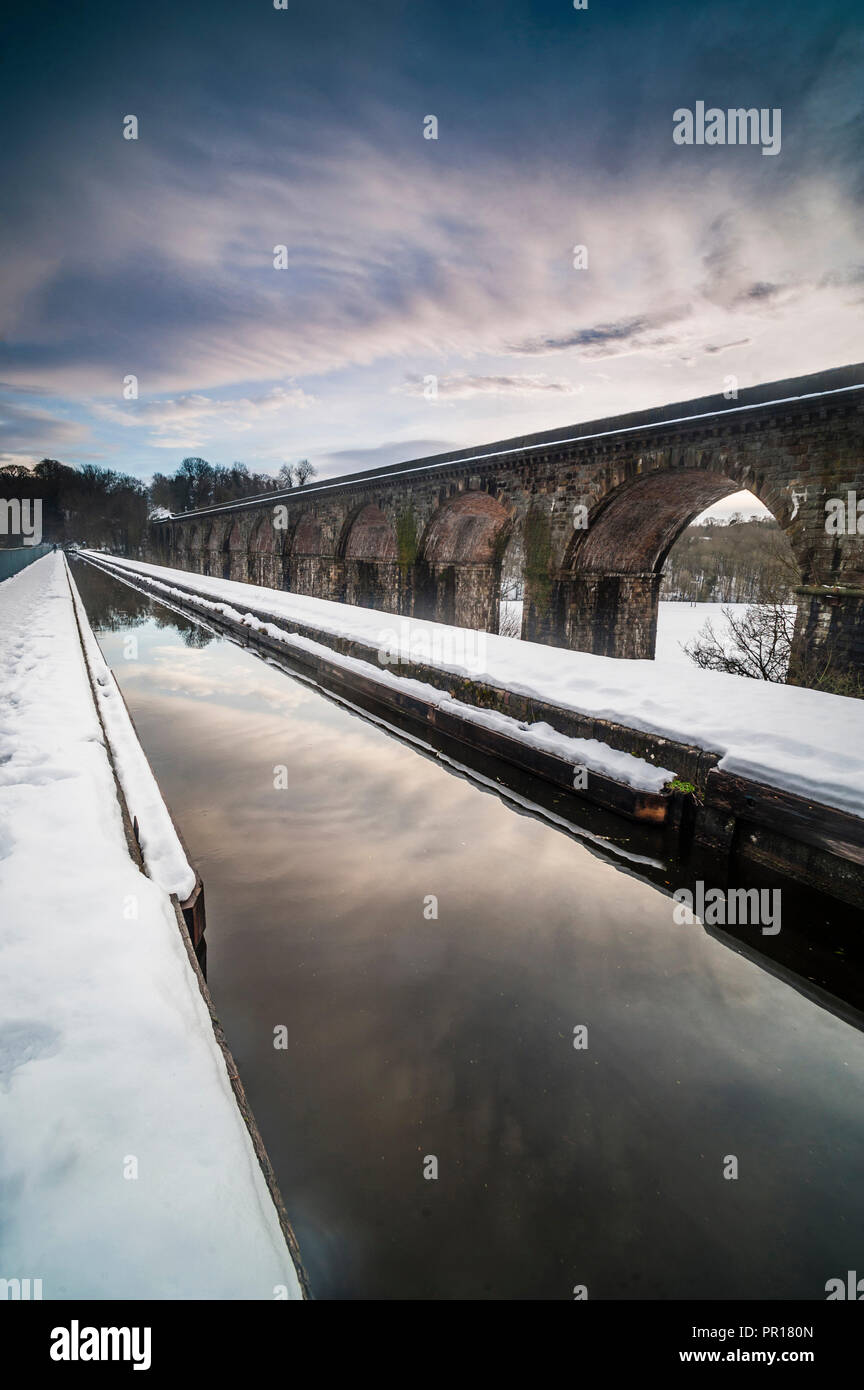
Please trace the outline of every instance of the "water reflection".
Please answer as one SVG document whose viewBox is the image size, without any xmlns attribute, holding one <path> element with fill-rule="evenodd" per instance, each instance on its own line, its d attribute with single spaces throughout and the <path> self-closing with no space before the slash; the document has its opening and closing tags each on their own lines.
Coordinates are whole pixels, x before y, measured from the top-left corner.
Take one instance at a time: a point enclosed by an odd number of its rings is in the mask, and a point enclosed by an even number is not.
<svg viewBox="0 0 864 1390">
<path fill-rule="evenodd" d="M 115 617 L 127 600 L 137 621 L 138 660 L 124 659 L 124 624 L 100 635 L 153 765 L 207 885 L 210 986 L 264 1136 L 318 1297 L 569 1298 L 574 1284 L 587 1284 L 591 1298 L 823 1298 L 825 1280 L 860 1264 L 863 1036 L 700 928 L 674 925 L 668 896 L 536 818 L 516 815 L 504 802 L 221 638 L 198 650 L 184 645 L 183 620 L 114 594 Z M 80 584 L 92 616 L 100 611 L 95 590 L 83 574 Z M 738 1156 L 740 1178 L 723 1180 L 724 1157 Z M 576 1024 L 588 1025 L 588 1050 L 572 1047 Z M 426 1155 L 438 1158 L 438 1181 L 422 1178 Z M 288 1050 L 272 1046 L 278 1025 L 288 1028 Z M 438 898 L 437 920 L 423 915 L 430 894 Z M 285 767 L 288 786 L 275 789 L 276 769 Z"/>
<path fill-rule="evenodd" d="M 169 628 L 180 635 L 184 645 L 191 648 L 203 648 L 213 640 L 213 634 L 205 628 L 176 611 L 160 605 L 153 605 L 147 597 L 134 587 L 112 579 L 105 572 L 79 560 L 73 562 L 75 580 L 86 601 L 92 624 L 104 631 L 115 632 L 141 625 L 149 620 L 157 628 Z"/>
</svg>

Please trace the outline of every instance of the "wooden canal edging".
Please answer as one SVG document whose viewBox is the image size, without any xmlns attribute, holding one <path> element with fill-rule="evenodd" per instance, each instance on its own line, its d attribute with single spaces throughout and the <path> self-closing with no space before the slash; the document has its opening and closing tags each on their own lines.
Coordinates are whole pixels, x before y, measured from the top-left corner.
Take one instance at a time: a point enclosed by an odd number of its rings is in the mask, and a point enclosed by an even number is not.
<svg viewBox="0 0 864 1390">
<path fill-rule="evenodd" d="M 736 858 L 748 859 L 807 882 L 821 891 L 860 907 L 864 901 L 864 820 L 837 809 L 715 768 L 708 773 L 703 802 L 693 828 L 700 845 L 731 862 Z"/>
<path fill-rule="evenodd" d="M 276 615 L 255 602 L 245 603 L 242 617 L 228 604 L 203 597 L 192 584 L 172 579 L 170 586 L 138 572 L 111 565 L 111 557 L 85 557 L 90 564 L 228 634 L 241 643 L 286 662 L 323 687 L 383 715 L 396 711 L 419 732 L 434 730 L 469 748 L 482 751 L 580 800 L 662 831 L 665 850 L 685 854 L 692 841 L 728 874 L 739 861 L 751 861 L 855 906 L 864 906 L 864 820 L 798 795 L 726 773 L 717 768 L 721 754 L 555 705 L 413 660 L 398 662 L 399 677 L 379 663 L 379 647 Z M 676 785 L 657 792 L 642 791 L 591 770 L 583 788 L 574 787 L 574 762 L 472 718 L 472 710 L 496 711 L 526 726 L 541 721 L 567 737 L 594 740 L 658 766 L 674 770 Z M 442 691 L 453 702 L 445 706 L 410 687 L 413 680 Z M 256 624 L 278 628 L 277 636 Z"/>
</svg>

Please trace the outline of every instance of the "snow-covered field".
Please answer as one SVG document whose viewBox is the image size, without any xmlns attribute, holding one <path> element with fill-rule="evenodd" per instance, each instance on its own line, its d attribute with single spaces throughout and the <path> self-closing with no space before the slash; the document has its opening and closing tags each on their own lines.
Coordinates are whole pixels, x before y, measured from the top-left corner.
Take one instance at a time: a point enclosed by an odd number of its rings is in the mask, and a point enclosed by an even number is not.
<svg viewBox="0 0 864 1390">
<path fill-rule="evenodd" d="M 698 637 L 706 622 L 710 620 L 717 638 L 723 641 L 729 636 L 729 624 L 724 612 L 725 607 L 742 614 L 747 610 L 748 604 L 699 603 L 694 604 L 661 600 L 659 607 L 655 661 L 691 667 L 693 663 L 682 648 Z M 501 600 L 501 630 L 517 636 L 521 628 L 523 605 L 521 600 Z"/>
<path fill-rule="evenodd" d="M 41 1281 L 43 1298 L 273 1298 L 277 1285 L 299 1298 L 298 1281 L 194 973 L 191 968 L 166 886 L 141 873 L 128 853 L 114 781 L 82 654 L 64 557 L 52 552 L 0 586 L 0 1103 L 4 1119 L 0 1170 L 0 1276 Z M 159 860 L 168 878 L 178 864 Z"/>
<path fill-rule="evenodd" d="M 402 660 L 426 660 L 455 675 L 469 675 L 488 684 L 716 752 L 723 769 L 864 816 L 864 702 L 811 690 L 700 670 L 688 662 L 618 660 L 387 614 L 368 609 L 112 557 L 96 556 L 121 572 L 139 572 L 168 586 L 189 587 L 254 626 L 262 626 L 261 613 L 274 620 L 299 622 L 332 635 L 357 639 L 377 648 L 383 674 Z M 289 644 L 309 640 L 288 635 L 271 624 L 267 630 Z"/>
<path fill-rule="evenodd" d="M 706 622 L 710 620 L 716 635 L 724 643 L 729 634 L 729 625 L 723 610 L 728 608 L 736 615 L 745 613 L 749 605 L 745 604 L 704 603 L 694 604 L 661 600 L 659 607 L 655 660 L 665 664 L 684 665 L 692 670 L 693 664 L 682 648 L 698 637 Z"/>
</svg>

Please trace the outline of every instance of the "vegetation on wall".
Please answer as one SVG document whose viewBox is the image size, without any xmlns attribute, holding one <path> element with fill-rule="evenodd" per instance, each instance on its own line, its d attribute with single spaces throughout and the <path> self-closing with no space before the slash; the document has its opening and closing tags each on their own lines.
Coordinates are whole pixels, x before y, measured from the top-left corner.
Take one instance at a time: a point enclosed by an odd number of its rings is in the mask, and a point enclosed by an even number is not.
<svg viewBox="0 0 864 1390">
<path fill-rule="evenodd" d="M 416 562 L 419 546 L 419 528 L 416 514 L 411 507 L 407 507 L 400 512 L 396 519 L 396 528 L 397 548 L 399 563 L 404 566 L 412 565 Z"/>
<path fill-rule="evenodd" d="M 524 565 L 526 593 L 536 611 L 543 612 L 548 608 L 552 590 L 550 571 L 552 555 L 552 536 L 549 515 L 533 507 L 527 514 L 523 525 Z"/>
</svg>

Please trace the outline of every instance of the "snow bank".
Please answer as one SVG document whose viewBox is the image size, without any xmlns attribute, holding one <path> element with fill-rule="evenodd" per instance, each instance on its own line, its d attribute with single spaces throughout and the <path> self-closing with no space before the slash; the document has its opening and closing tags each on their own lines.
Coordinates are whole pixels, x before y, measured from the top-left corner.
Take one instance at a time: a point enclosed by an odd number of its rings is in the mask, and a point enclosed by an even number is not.
<svg viewBox="0 0 864 1390">
<path fill-rule="evenodd" d="M 282 620 L 311 625 L 329 634 L 372 644 L 390 661 L 417 659 L 428 649 L 437 668 L 567 708 L 721 754 L 721 768 L 864 817 L 864 701 L 653 661 L 618 660 L 382 613 L 378 611 L 107 556 L 93 556 L 121 570 L 138 571 L 162 582 L 190 587 L 213 601 L 227 603 L 243 614 L 252 606 Z"/>
<path fill-rule="evenodd" d="M 196 876 L 189 863 L 147 759 L 139 742 L 115 678 L 106 663 L 91 628 L 78 592 L 70 577 L 73 600 L 87 664 L 114 763 L 130 815 L 137 819 L 140 845 L 149 875 L 168 893 L 176 893 L 181 902 L 189 898 L 195 888 Z"/>
<path fill-rule="evenodd" d="M 0 1183 L 0 1277 L 41 1279 L 43 1298 L 273 1298 L 276 1287 L 300 1297 L 297 1276 L 180 934 L 170 899 L 163 886 L 141 873 L 128 854 L 114 780 L 86 671 L 63 556 L 51 553 L 0 586 L 0 1101 L 4 1114 Z"/>
</svg>

